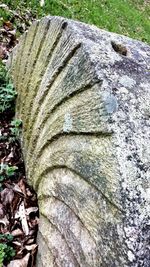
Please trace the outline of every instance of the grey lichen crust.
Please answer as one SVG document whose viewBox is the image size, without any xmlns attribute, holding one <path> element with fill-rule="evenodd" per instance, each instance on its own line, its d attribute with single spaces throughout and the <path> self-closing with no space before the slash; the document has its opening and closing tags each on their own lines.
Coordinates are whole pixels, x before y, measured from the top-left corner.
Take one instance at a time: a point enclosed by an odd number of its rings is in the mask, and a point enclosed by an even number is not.
<svg viewBox="0 0 150 267">
<path fill-rule="evenodd" d="M 150 46 L 126 37 L 104 31 L 92 26 L 59 17 L 47 17 L 39 21 L 35 22 L 23 36 L 9 59 L 9 65 L 14 84 L 18 93 L 16 115 L 23 123 L 22 145 L 28 179 L 37 191 L 40 211 L 40 222 L 38 238 L 39 247 L 37 259 L 37 267 L 54 267 L 130 267 L 150 266 L 150 253 L 147 248 L 150 236 L 149 226 L 150 198 L 150 182 L 149 178 L 150 158 Z"/>
</svg>

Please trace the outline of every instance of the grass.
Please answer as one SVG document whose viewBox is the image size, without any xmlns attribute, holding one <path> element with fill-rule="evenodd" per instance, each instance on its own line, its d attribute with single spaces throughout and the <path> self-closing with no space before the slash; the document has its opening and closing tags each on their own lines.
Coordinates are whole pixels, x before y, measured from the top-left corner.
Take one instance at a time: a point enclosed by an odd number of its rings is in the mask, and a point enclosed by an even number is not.
<svg viewBox="0 0 150 267">
<path fill-rule="evenodd" d="M 53 15 L 57 15 L 82 21 L 90 24 L 94 24 L 99 27 L 104 29 L 129 36 L 133 38 L 141 40 L 145 42 L 150 43 L 150 4 L 149 0 L 84 0 L 80 1 L 76 0 L 45 0 L 45 3 L 43 7 L 40 7 L 39 1 L 35 0 L 28 1 L 10 0 L 5 0 L 0 2 L 10 5 L 14 10 L 19 6 L 29 8 L 36 12 L 38 17 L 49 14 Z"/>
</svg>

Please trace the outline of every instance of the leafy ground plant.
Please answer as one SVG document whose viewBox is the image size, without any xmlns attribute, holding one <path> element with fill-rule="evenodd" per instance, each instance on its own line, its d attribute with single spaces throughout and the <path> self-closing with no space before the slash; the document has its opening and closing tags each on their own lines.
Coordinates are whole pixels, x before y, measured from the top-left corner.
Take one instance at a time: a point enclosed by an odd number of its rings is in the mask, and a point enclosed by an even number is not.
<svg viewBox="0 0 150 267">
<path fill-rule="evenodd" d="M 13 236 L 9 234 L 0 234 L 0 267 L 2 267 L 4 263 L 6 263 L 10 261 L 15 255 L 15 250 L 13 248 L 11 243 L 13 239 Z"/>
<path fill-rule="evenodd" d="M 8 178 L 12 178 L 15 174 L 16 170 L 18 170 L 18 167 L 16 166 L 10 166 L 6 164 L 1 163 L 0 166 L 0 190 L 1 192 L 3 188 L 2 183 L 4 181 Z"/>
<path fill-rule="evenodd" d="M 14 104 L 16 96 L 16 92 L 11 82 L 5 67 L 1 62 L 0 67 L 0 114 L 1 114 L 5 111 L 9 109 L 13 110 L 14 108 Z"/>
<path fill-rule="evenodd" d="M 5 69 L 2 64 L 0 78 L 0 87 L 8 90 L 1 90 L 0 99 L 1 108 L 0 121 L 0 267 L 16 266 L 35 267 L 35 258 L 37 250 L 36 238 L 38 227 L 38 209 L 36 193 L 28 185 L 25 178 L 25 171 L 19 139 L 22 121 L 18 119 L 14 119 L 15 96 L 16 94 L 12 84 L 10 87 L 10 80 Z"/>
<path fill-rule="evenodd" d="M 16 93 L 6 69 L 2 63 L 0 63 L 0 267 L 9 266 L 9 260 L 12 267 L 13 266 L 35 267 L 35 256 L 37 251 L 36 238 L 38 227 L 38 208 L 36 195 L 34 191 L 27 185 L 25 177 L 25 171 L 19 139 L 22 121 L 18 119 L 14 119 L 15 112 L 15 103 Z M 3 50 L 8 49 L 6 55 L 10 52 L 9 45 L 7 48 L 7 43 Z M 5 23 L 10 31 L 11 23 Z M 7 38 L 10 32 L 7 32 Z M 0 44 L 0 51 L 1 49 L 1 42 Z"/>
<path fill-rule="evenodd" d="M 0 267 L 3 267 L 3 264 L 6 263 L 10 262 L 10 261 L 15 255 L 15 250 L 10 245 L 2 243 L 0 243 Z"/>
<path fill-rule="evenodd" d="M 0 179 L 2 179 L 6 177 L 4 176 L 8 177 L 6 176 L 10 177 L 14 175 L 16 170 L 19 168 L 16 166 L 10 166 L 6 164 L 1 163 L 0 166 L 0 176 L 1 174 Z"/>
<path fill-rule="evenodd" d="M 11 121 L 11 126 L 10 131 L 11 129 L 11 135 L 12 133 L 13 137 L 17 139 L 17 137 L 18 139 L 21 131 L 21 129 L 22 121 L 19 119 L 15 119 Z"/>
</svg>

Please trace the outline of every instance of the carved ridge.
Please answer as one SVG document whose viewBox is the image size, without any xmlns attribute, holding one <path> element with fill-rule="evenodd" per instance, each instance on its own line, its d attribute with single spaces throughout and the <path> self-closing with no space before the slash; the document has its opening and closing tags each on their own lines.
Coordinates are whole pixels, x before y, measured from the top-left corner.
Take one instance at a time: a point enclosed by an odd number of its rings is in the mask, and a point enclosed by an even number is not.
<svg viewBox="0 0 150 267">
<path fill-rule="evenodd" d="M 32 99 L 30 103 L 27 102 L 28 97 L 27 97 L 25 105 L 25 109 L 27 108 L 27 113 L 24 119 L 25 119 L 24 124 L 24 125 L 28 124 L 29 116 L 28 118 L 28 114 L 33 111 L 31 111 L 35 95 L 36 95 L 37 91 L 37 88 L 38 90 L 41 83 L 42 79 L 44 73 L 47 68 L 49 61 L 52 55 L 60 40 L 63 34 L 65 27 L 67 27 L 67 26 L 66 22 L 63 22 L 61 26 L 60 32 L 59 32 L 53 45 L 48 56 L 47 57 L 45 64 L 40 74 L 40 78 L 41 77 L 34 88 L 33 93 Z M 29 85 L 32 79 L 32 74 L 31 77 L 29 81 L 28 80 L 28 85 Z M 28 105 L 29 103 L 28 108 L 26 107 L 26 102 Z M 46 38 L 46 33 L 45 36 Z M 42 44 L 43 45 L 44 41 Z M 40 53 L 39 54 L 40 56 Z"/>
<path fill-rule="evenodd" d="M 60 108 L 63 104 L 65 100 L 65 104 L 68 100 L 70 102 L 75 97 L 81 93 L 88 90 L 92 89 L 93 86 L 100 83 L 98 82 L 100 81 L 93 83 L 93 85 L 90 84 L 84 87 L 83 87 L 69 95 L 65 97 L 53 107 L 49 114 L 47 114 L 46 118 L 45 116 L 42 122 L 41 120 L 40 126 L 39 124 L 37 129 L 36 127 L 36 135 L 31 135 L 34 130 L 34 124 L 33 126 L 31 131 L 32 131 L 30 135 L 31 136 L 30 140 L 29 138 L 29 132 L 27 136 L 27 140 L 29 139 L 29 141 L 29 143 L 27 143 L 28 147 L 28 152 L 29 154 L 33 152 L 31 151 L 34 150 L 34 155 L 36 152 L 36 145 L 38 141 L 39 138 L 40 140 L 40 133 L 41 125 L 44 124 L 48 123 L 48 120 L 52 119 L 53 116 L 57 110 L 57 108 Z M 58 135 L 62 135 L 63 133 L 64 132 L 57 134 L 50 139 L 52 140 L 57 138 Z M 71 130 L 69 133 L 70 134 L 74 134 Z M 86 134 L 81 132 L 78 134 Z M 28 158 L 27 156 L 27 160 L 28 162 Z M 79 133 L 74 133 L 75 134 L 77 134 Z M 38 114 L 37 117 L 38 119 Z M 98 134 L 100 133 L 99 131 Z M 33 138 L 31 137 L 33 136 Z M 48 141 L 50 141 L 49 139 Z M 88 135 L 88 132 L 87 133 Z M 103 135 L 103 132 L 102 133 Z M 109 133 L 108 134 L 109 136 Z M 56 135 L 56 138 L 55 137 Z"/>
<path fill-rule="evenodd" d="M 66 245 L 68 248 L 68 249 L 71 253 L 73 257 L 78 264 L 78 266 L 76 267 L 80 267 L 80 265 L 74 254 L 72 250 L 68 244 L 68 242 L 67 242 L 65 237 L 60 231 L 57 226 L 50 221 L 47 217 L 48 216 L 45 216 L 41 211 L 41 215 L 52 225 L 63 239 L 65 241 Z M 39 228 L 39 230 L 40 232 L 42 236 L 43 236 L 43 235 L 40 230 Z"/>
<path fill-rule="evenodd" d="M 51 83 L 48 87 L 48 89 L 51 87 L 56 78 L 61 72 L 66 65 L 68 64 L 69 60 L 73 57 L 76 52 L 80 47 L 80 44 L 78 44 L 70 53 L 66 59 L 63 63 L 64 64 L 60 66 L 57 71 L 54 75 L 52 79 Z M 29 121 L 29 120 L 28 116 L 26 120 L 27 125 L 29 122 L 29 129 L 31 128 L 31 124 L 32 126 L 34 122 L 35 124 L 35 121 L 38 116 L 35 112 L 35 116 L 34 116 L 32 121 Z M 41 102 L 43 102 L 47 95 L 48 91 L 47 89 L 45 92 L 45 93 L 41 99 L 40 98 L 39 105 L 39 109 L 40 109 Z M 30 143 L 30 141 L 29 135 L 30 136 L 31 136 L 32 139 L 32 133 L 33 132 L 28 132 L 26 136 L 27 140 L 29 140 Z M 37 110 L 35 111 L 39 112 L 39 110 Z M 33 130 L 33 126 L 31 130 L 31 131 Z M 29 148 L 30 146 L 30 145 L 29 143 Z"/>
<path fill-rule="evenodd" d="M 36 180 L 36 181 L 34 185 L 35 188 L 38 192 L 39 184 L 41 183 L 42 179 L 45 175 L 49 173 L 55 169 L 63 169 L 61 168 L 68 170 L 77 175 L 91 186 L 97 191 L 100 193 L 103 198 L 117 210 L 122 213 L 124 213 L 124 212 L 121 207 L 120 207 L 114 203 L 109 199 L 108 198 L 96 185 L 92 183 L 79 173 L 75 170 L 65 165 L 55 165 L 54 167 L 54 165 L 51 167 L 47 167 L 40 175 Z"/>
<path fill-rule="evenodd" d="M 22 59 L 22 58 L 24 55 L 24 54 L 26 55 L 24 64 L 23 64 L 19 64 L 22 66 L 23 65 L 22 70 L 21 68 L 22 72 L 20 70 L 17 77 L 17 82 L 23 83 L 25 77 L 26 71 L 27 66 L 30 60 L 30 57 L 29 57 L 32 50 L 33 45 L 35 41 L 35 38 L 37 34 L 38 30 L 40 24 L 39 21 L 37 21 L 33 23 L 32 27 L 36 27 L 33 29 L 30 28 L 28 32 L 27 30 L 26 36 L 26 40 L 25 41 L 23 50 L 24 50 L 22 54 L 20 59 L 20 63 L 21 63 Z M 28 34 L 32 34 L 29 32 L 32 32 L 33 37 L 31 41 L 30 40 L 30 45 L 27 47 L 26 47 L 29 41 L 28 38 L 31 36 Z M 23 89 L 21 85 L 20 93 L 22 93 L 22 89 Z"/>
<path fill-rule="evenodd" d="M 46 199 L 53 198 L 61 202 L 74 214 L 81 223 L 86 231 L 87 231 L 90 237 L 93 241 L 96 245 L 96 240 L 94 238 L 91 234 L 90 232 L 83 222 L 79 216 L 63 199 L 60 199 L 57 195 L 57 197 L 52 194 L 53 195 L 49 195 L 43 194 L 38 198 L 40 202 L 41 201 L 42 201 Z"/>
<path fill-rule="evenodd" d="M 53 136 L 51 139 L 48 139 L 44 146 L 43 145 L 39 151 L 38 150 L 36 156 L 33 151 L 32 157 L 34 157 L 35 156 L 34 161 L 35 162 L 29 162 L 31 176 L 33 175 L 34 171 L 34 167 L 36 167 L 37 160 L 42 156 L 44 150 L 48 148 L 47 147 L 51 146 L 57 139 L 57 142 L 60 138 L 65 137 L 71 137 L 78 136 L 83 137 L 83 136 L 92 138 L 93 137 L 109 137 L 114 133 L 112 132 L 81 132 L 77 132 L 69 131 L 71 132 L 67 133 L 62 132 Z M 30 158 L 30 155 L 28 155 L 27 159 Z M 32 166 L 33 165 L 35 166 Z"/>
<path fill-rule="evenodd" d="M 41 49 L 46 38 L 46 34 L 50 25 L 51 21 L 49 20 L 45 22 L 47 23 L 46 24 L 44 30 L 43 37 L 40 41 L 39 48 L 38 46 L 37 52 L 34 59 L 32 63 L 30 74 L 30 75 L 27 82 L 26 87 L 23 86 L 22 94 L 26 92 L 26 96 L 27 98 L 22 100 L 22 101 L 21 104 L 22 102 L 21 109 L 18 111 L 22 113 L 23 113 L 28 97 L 29 90 L 26 89 L 29 87 L 30 82 L 32 78 L 32 76 L 36 63 L 38 60 Z M 24 79 L 23 79 L 22 83 L 24 83 L 25 78 L 28 77 L 27 68 L 29 63 L 31 63 L 31 60 L 29 56 L 28 56 L 29 60 L 27 63 L 27 64 L 24 69 L 25 71 L 24 76 L 23 74 Z M 34 35 L 34 39 L 32 45 L 33 47 L 35 40 L 36 42 L 36 35 L 38 35 L 38 31 L 40 30 L 40 25 L 42 24 L 39 24 L 37 30 L 36 29 L 36 34 Z M 31 49 L 30 50 L 28 55 L 30 55 Z"/>
<path fill-rule="evenodd" d="M 39 229 L 38 236 L 39 234 L 47 246 L 47 240 L 45 238 L 42 234 L 40 230 Z M 55 265 L 54 267 L 59 267 L 56 262 L 52 262 L 56 264 Z M 43 264 L 42 260 L 41 258 L 42 266 L 45 267 Z M 41 253 L 38 252 L 38 253 L 41 257 Z M 48 245 L 47 247 L 49 248 Z M 41 267 L 41 266 L 40 265 L 40 267 Z"/>
</svg>

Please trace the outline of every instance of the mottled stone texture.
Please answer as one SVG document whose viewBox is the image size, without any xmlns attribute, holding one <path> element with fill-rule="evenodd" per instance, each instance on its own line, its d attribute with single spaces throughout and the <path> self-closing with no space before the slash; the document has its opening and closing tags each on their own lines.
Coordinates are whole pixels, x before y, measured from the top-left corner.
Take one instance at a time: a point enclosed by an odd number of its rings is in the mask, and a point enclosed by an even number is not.
<svg viewBox="0 0 150 267">
<path fill-rule="evenodd" d="M 47 17 L 39 21 L 35 22 L 22 37 L 18 45 L 14 50 L 8 64 L 10 69 L 14 84 L 18 93 L 16 115 L 23 123 L 22 145 L 28 179 L 38 193 L 40 212 L 40 222 L 38 238 L 39 247 L 37 259 L 37 267 L 130 267 L 150 266 L 150 255 L 148 250 L 149 234 L 149 210 L 150 191 L 148 178 L 150 163 L 150 47 L 144 43 L 122 36 L 113 33 L 109 33 L 92 26 L 58 17 Z"/>
</svg>

